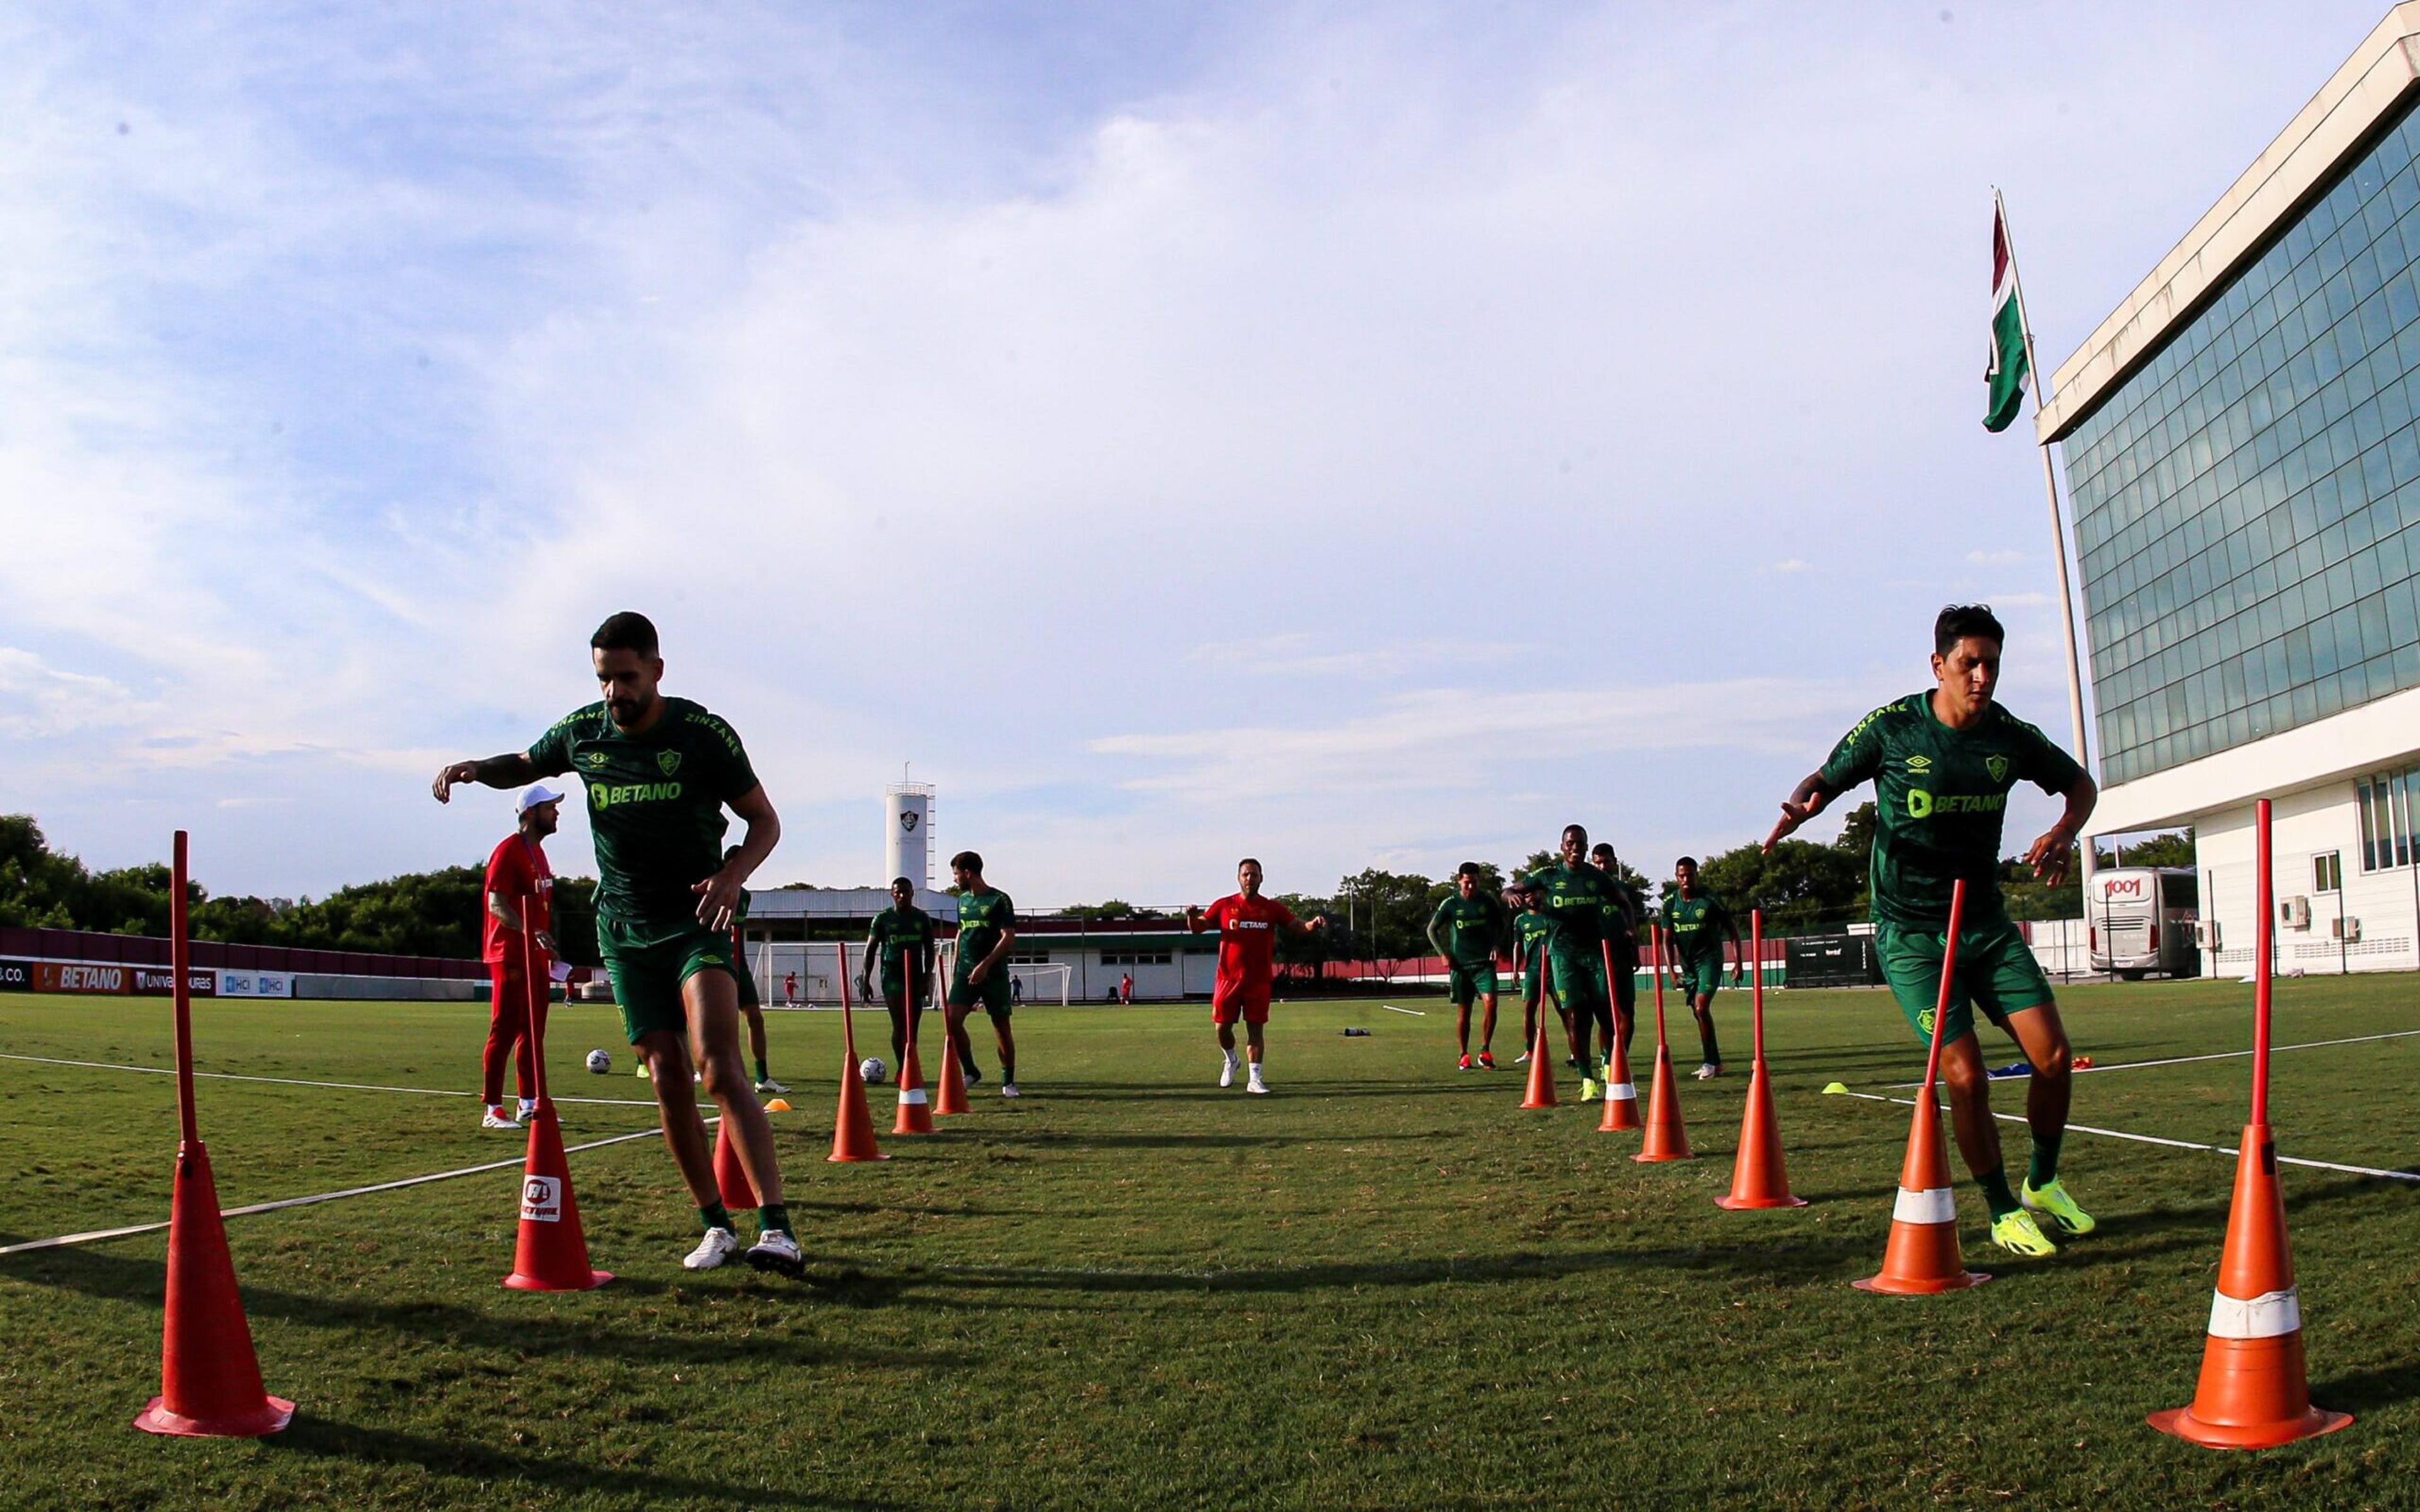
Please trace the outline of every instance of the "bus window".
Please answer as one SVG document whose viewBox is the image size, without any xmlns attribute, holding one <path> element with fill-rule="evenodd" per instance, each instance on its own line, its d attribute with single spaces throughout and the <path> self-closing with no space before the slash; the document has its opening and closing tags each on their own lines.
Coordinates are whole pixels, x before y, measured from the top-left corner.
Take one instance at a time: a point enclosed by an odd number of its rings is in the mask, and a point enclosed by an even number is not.
<svg viewBox="0 0 2420 1512">
<path fill-rule="evenodd" d="M 2181 871 L 2164 874 L 2163 880 L 2164 906 L 2172 909 L 2198 910 L 2198 877 L 2196 872 Z"/>
</svg>

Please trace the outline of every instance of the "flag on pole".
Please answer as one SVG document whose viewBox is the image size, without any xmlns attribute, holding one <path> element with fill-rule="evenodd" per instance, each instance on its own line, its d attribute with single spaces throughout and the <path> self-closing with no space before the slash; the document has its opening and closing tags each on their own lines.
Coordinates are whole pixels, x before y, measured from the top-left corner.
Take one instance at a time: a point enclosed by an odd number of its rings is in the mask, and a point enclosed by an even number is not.
<svg viewBox="0 0 2420 1512">
<path fill-rule="evenodd" d="M 2018 414 L 2025 393 L 2028 366 L 2021 306 L 2017 296 L 2013 258 L 2004 217 L 1995 198 L 1993 247 L 1993 310 L 1990 355 L 1986 371 L 1988 405 L 1983 424 L 1988 431 L 1997 433 L 2007 428 Z"/>
</svg>

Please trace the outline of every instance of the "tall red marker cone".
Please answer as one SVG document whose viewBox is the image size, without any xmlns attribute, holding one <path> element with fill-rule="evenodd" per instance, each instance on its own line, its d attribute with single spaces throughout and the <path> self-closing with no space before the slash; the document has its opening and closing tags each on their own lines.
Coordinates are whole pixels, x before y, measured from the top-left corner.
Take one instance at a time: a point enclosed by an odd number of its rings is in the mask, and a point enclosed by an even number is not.
<svg viewBox="0 0 2420 1512">
<path fill-rule="evenodd" d="M 944 1024 L 943 1048 L 944 1065 L 932 1112 L 938 1117 L 954 1117 L 969 1115 L 970 1111 L 964 1073 L 947 1028 L 947 1008 L 945 999 L 942 1009 Z"/>
<path fill-rule="evenodd" d="M 147 1432 L 177 1436 L 256 1437 L 280 1431 L 289 1424 L 295 1404 L 266 1393 L 240 1297 L 207 1150 L 198 1135 L 193 1085 L 186 832 L 177 831 L 173 842 L 172 949 L 173 994 L 180 1139 L 172 1201 L 162 1361 L 162 1391 L 132 1422 Z"/>
<path fill-rule="evenodd" d="M 521 933 L 523 979 L 532 985 L 531 1046 L 537 1105 L 530 1119 L 514 1269 L 501 1283 L 511 1289 L 552 1291 L 594 1288 L 613 1279 L 611 1273 L 591 1269 L 557 1117 L 546 1082 L 542 1020 L 539 1011 L 548 979 L 535 941 L 535 929 Z"/>
<path fill-rule="evenodd" d="M 1543 993 L 1538 1014 L 1536 1039 L 1530 1049 L 1529 1068 L 1525 1097 L 1520 1105 L 1523 1109 L 1553 1108 L 1559 1105 L 1554 1083 L 1547 1028 L 1550 1016 Z"/>
<path fill-rule="evenodd" d="M 1933 1015 L 1927 1072 L 1919 1088 L 1882 1270 L 1874 1276 L 1851 1283 L 1862 1290 L 1899 1295 L 1933 1294 L 1978 1286 L 1991 1280 L 1990 1274 L 1964 1271 L 1959 1244 L 1955 1206 L 1934 1091 L 1942 1042 L 1942 1029 L 1953 986 L 1958 940 L 1962 918 L 1964 882 L 1954 882 L 1938 998 Z"/>
<path fill-rule="evenodd" d="M 1641 1128 L 1636 1088 L 1629 1070 L 1627 1036 L 1622 1031 L 1617 1015 L 1615 1042 L 1608 1061 L 1603 1114 L 1598 1132 L 1623 1132 Z M 1608 992 L 1613 990 L 1613 964 L 1608 942 L 1600 942 L 1606 969 Z"/>
<path fill-rule="evenodd" d="M 2267 1121 L 2267 1075 L 2270 1042 L 2271 934 L 2265 922 L 2257 938 L 2253 1112 L 2242 1139 L 2231 1208 L 2195 1396 L 2191 1407 L 2152 1413 L 2148 1422 L 2160 1430 L 2206 1447 L 2253 1449 L 2274 1447 L 2349 1427 L 2351 1414 L 2315 1408 L 2309 1398 L 2299 1301 L 2277 1173 L 2273 1132 Z M 2270 802 L 2264 798 L 2257 804 L 2257 896 L 2261 919 L 2273 919 Z"/>
<path fill-rule="evenodd" d="M 828 1163 L 851 1163 L 888 1160 L 876 1145 L 853 1035 L 853 1017 L 848 990 L 847 946 L 845 941 L 839 945 L 839 983 L 844 1020 L 844 1065 L 836 1113 L 835 1134 Z"/>
<path fill-rule="evenodd" d="M 1683 1161 L 1695 1158 L 1686 1138 L 1679 1104 L 1677 1087 L 1666 1033 L 1663 982 L 1663 939 L 1660 929 L 1651 925 L 1651 943 L 1654 955 L 1654 988 L 1657 1042 L 1657 1053 L 1651 1086 L 1650 1100 L 1641 1150 L 1631 1158 L 1643 1164 Z"/>
<path fill-rule="evenodd" d="M 714 1170 L 721 1201 L 725 1208 L 735 1212 L 755 1211 L 759 1205 L 754 1190 L 729 1134 L 728 1121 L 717 1123 L 717 1132 L 714 1153 Z"/>
<path fill-rule="evenodd" d="M 1752 911 L 1751 933 L 1753 1026 L 1753 1057 L 1747 1096 L 1730 1192 L 1714 1199 L 1718 1206 L 1734 1211 L 1804 1206 L 1806 1201 L 1791 1194 L 1764 1049 L 1763 1020 L 1763 980 L 1761 910 Z"/>
</svg>

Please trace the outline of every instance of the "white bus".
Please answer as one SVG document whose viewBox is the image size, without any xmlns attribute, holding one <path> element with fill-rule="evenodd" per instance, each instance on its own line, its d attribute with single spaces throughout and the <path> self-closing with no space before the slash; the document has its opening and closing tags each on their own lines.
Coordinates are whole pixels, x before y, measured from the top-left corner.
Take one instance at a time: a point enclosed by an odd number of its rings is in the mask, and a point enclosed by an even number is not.
<svg viewBox="0 0 2420 1512">
<path fill-rule="evenodd" d="M 2195 937 L 2198 905 L 2197 872 L 2184 868 L 2119 868 L 2097 872 L 2086 905 L 2092 971 L 2114 972 L 2131 981 L 2155 971 L 2175 977 L 2198 976 L 2201 959 Z"/>
</svg>

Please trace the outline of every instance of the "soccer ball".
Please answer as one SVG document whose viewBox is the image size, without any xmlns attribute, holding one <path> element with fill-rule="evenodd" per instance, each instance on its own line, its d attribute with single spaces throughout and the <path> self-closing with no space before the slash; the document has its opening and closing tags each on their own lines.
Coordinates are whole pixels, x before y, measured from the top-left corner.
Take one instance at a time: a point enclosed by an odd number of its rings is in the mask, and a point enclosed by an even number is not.
<svg viewBox="0 0 2420 1512">
<path fill-rule="evenodd" d="M 585 1067 L 591 1073 L 603 1074 L 610 1072 L 612 1065 L 611 1058 L 607 1052 L 601 1049 L 593 1049 L 585 1057 Z"/>
<path fill-rule="evenodd" d="M 862 1061 L 860 1068 L 862 1080 L 869 1085 L 882 1085 L 888 1076 L 888 1068 L 881 1058 L 869 1057 Z"/>
</svg>

